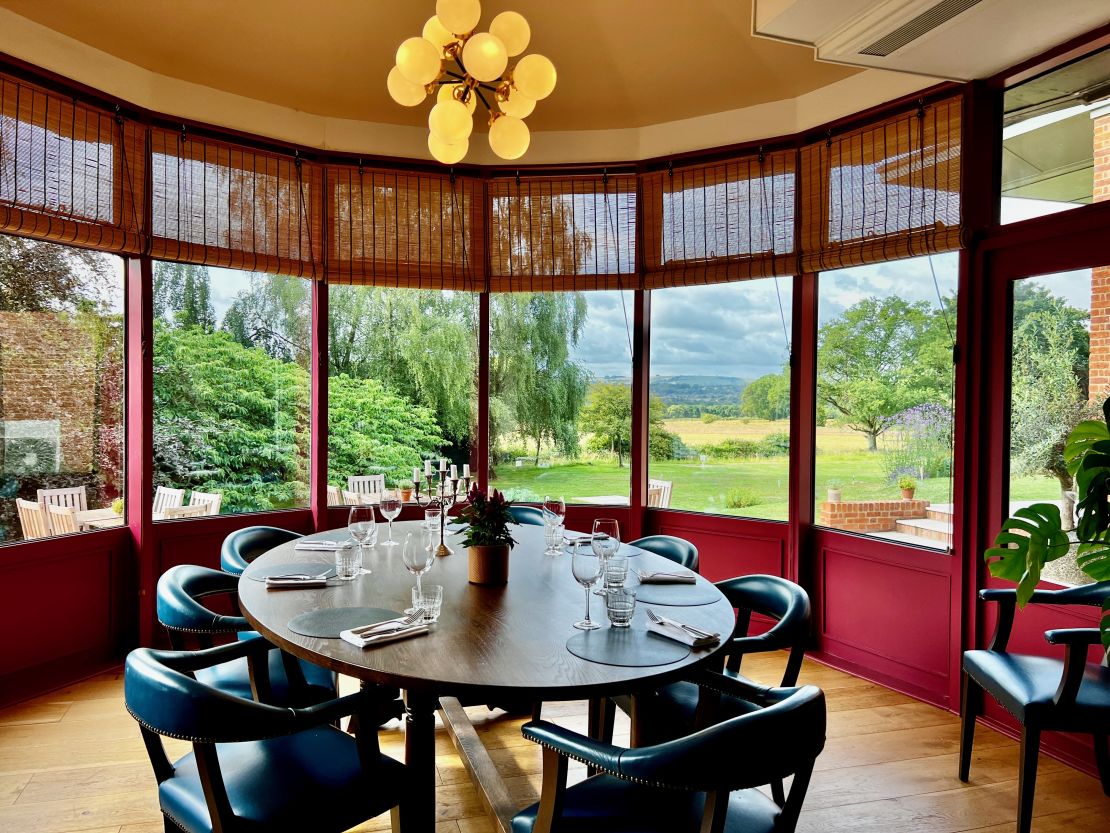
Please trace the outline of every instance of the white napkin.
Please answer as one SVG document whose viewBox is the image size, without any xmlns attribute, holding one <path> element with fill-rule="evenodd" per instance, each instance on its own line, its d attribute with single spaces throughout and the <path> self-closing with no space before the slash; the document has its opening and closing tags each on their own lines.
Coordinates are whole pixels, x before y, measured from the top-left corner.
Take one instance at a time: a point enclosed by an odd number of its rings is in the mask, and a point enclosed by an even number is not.
<svg viewBox="0 0 1110 833">
<path fill-rule="evenodd" d="M 693 572 L 679 571 L 658 571 L 642 570 L 637 572 L 640 578 L 641 583 L 648 584 L 696 584 L 696 576 Z"/>
<path fill-rule="evenodd" d="M 563 535 L 563 542 L 567 544 L 572 544 L 576 541 L 583 540 L 593 540 L 595 536 L 591 533 L 586 533 L 567 531 Z M 607 537 L 599 533 L 596 537 L 600 538 Z"/>
<path fill-rule="evenodd" d="M 414 636 L 425 634 L 429 632 L 429 625 L 421 623 L 397 628 L 395 622 L 380 623 L 381 630 L 372 630 L 361 633 L 355 633 L 353 629 L 344 630 L 340 634 L 341 639 L 360 648 L 365 648 Z"/>
<path fill-rule="evenodd" d="M 265 579 L 266 588 L 273 589 L 310 588 L 318 588 L 327 586 L 327 578 L 319 578 L 297 579 L 280 576 L 270 576 Z"/>
<path fill-rule="evenodd" d="M 653 622 L 648 620 L 647 629 L 662 636 L 681 642 L 695 648 L 703 647 L 715 644 L 720 641 L 720 635 L 715 633 L 704 636 L 699 636 L 687 630 L 679 623 L 673 620 L 665 619 L 661 622 Z"/>
<path fill-rule="evenodd" d="M 296 542 L 294 549 L 300 551 L 334 551 L 347 545 L 345 541 L 325 540 L 302 540 Z"/>
</svg>

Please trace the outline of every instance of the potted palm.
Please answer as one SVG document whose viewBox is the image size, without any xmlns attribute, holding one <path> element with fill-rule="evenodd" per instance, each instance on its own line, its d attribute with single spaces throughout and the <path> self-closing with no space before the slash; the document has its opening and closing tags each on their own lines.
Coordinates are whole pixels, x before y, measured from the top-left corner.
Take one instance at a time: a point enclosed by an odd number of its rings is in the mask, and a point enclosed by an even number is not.
<svg viewBox="0 0 1110 833">
<path fill-rule="evenodd" d="M 900 490 L 902 499 L 907 500 L 912 500 L 914 495 L 917 484 L 916 480 L 912 477 L 908 475 L 903 475 L 898 478 L 898 486 Z"/>
<path fill-rule="evenodd" d="M 509 528 L 513 518 L 509 512 L 510 503 L 501 492 L 496 490 L 488 497 L 475 483 L 467 497 L 467 503 L 459 513 L 460 520 L 468 524 L 462 544 L 468 548 L 469 581 L 473 584 L 492 585 L 507 583 L 510 551 L 515 542 Z"/>
<path fill-rule="evenodd" d="M 1017 601 L 1020 608 L 1030 601 L 1046 564 L 1075 552 L 1076 563 L 1080 570 L 1097 582 L 1110 581 L 1110 397 L 1102 405 L 1104 420 L 1086 420 L 1076 425 L 1068 435 L 1063 451 L 1064 465 L 1076 481 L 1078 522 L 1072 535 L 1065 531 L 1060 509 L 1056 503 L 1037 503 L 1019 509 L 1005 521 L 994 542 L 984 553 L 991 575 L 1017 582 Z M 1110 654 L 1110 597 L 1102 606 L 1101 632 L 1103 645 Z"/>
</svg>

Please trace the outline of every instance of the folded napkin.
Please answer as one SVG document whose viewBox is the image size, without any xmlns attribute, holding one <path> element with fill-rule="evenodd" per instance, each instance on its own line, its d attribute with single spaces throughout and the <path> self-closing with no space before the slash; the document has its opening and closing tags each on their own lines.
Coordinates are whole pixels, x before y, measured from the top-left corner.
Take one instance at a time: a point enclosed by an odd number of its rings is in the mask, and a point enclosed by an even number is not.
<svg viewBox="0 0 1110 833">
<path fill-rule="evenodd" d="M 347 541 L 323 540 L 318 539 L 314 540 L 298 540 L 293 548 L 298 551 L 334 551 L 347 545 Z"/>
<path fill-rule="evenodd" d="M 608 537 L 602 534 L 595 535 L 591 533 L 584 533 L 569 531 L 563 533 L 563 542 L 567 544 L 573 544 L 574 542 L 583 540 L 592 541 L 595 537 L 600 538 Z"/>
<path fill-rule="evenodd" d="M 720 635 L 716 633 L 711 633 L 689 626 L 684 627 L 680 622 L 664 618 L 661 622 L 653 622 L 649 620 L 647 626 L 648 630 L 663 636 L 688 645 L 694 648 L 698 648 L 716 644 L 720 641 Z"/>
<path fill-rule="evenodd" d="M 297 578 L 285 576 L 270 576 L 265 579 L 265 585 L 270 589 L 311 588 L 327 587 L 327 578 Z"/>
<path fill-rule="evenodd" d="M 395 621 L 380 623 L 371 629 L 361 628 L 344 630 L 340 634 L 341 639 L 360 648 L 365 648 L 428 633 L 429 625 L 421 623 L 407 626 L 400 625 Z"/>
<path fill-rule="evenodd" d="M 639 576 L 641 583 L 648 584 L 696 584 L 696 576 L 694 573 L 685 571 L 658 571 L 642 570 L 637 572 Z"/>
</svg>

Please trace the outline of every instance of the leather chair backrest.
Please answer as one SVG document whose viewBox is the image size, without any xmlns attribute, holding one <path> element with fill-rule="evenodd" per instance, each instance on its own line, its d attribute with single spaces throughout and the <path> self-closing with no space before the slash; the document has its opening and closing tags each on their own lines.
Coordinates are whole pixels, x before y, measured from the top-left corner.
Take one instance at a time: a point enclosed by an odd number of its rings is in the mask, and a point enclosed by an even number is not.
<svg viewBox="0 0 1110 833">
<path fill-rule="evenodd" d="M 656 746 L 633 748 L 620 752 L 619 768 L 622 774 L 668 787 L 691 790 L 734 790 L 758 787 L 807 769 L 824 748 L 826 729 L 826 706 L 823 692 L 815 686 L 808 685 L 794 688 L 764 689 L 764 702 L 752 703 L 751 711 L 685 737 Z"/>
<path fill-rule="evenodd" d="M 144 648 L 134 650 L 128 655 L 125 665 L 124 693 L 126 707 L 141 725 L 159 734 L 202 743 L 227 743 L 281 736 L 293 730 L 294 713 L 289 709 L 270 706 L 230 695 L 199 682 L 187 673 L 214 665 L 253 649 L 256 642 L 261 650 L 268 649 L 259 639 L 248 642 L 239 642 L 202 651 L 161 651 Z"/>
<path fill-rule="evenodd" d="M 805 590 L 795 583 L 777 576 L 755 574 L 724 580 L 716 584 L 733 606 L 778 620 L 779 625 L 774 628 L 784 636 L 788 633 L 805 635 L 808 631 L 810 616 L 810 600 Z M 793 643 L 787 642 L 779 647 L 785 647 Z"/>
<path fill-rule="evenodd" d="M 240 575 L 252 561 L 265 552 L 275 547 L 304 536 L 297 533 L 280 528 L 265 526 L 253 526 L 234 531 L 225 538 L 221 548 L 221 569 L 234 575 Z"/>
<path fill-rule="evenodd" d="M 198 601 L 207 596 L 222 594 L 233 594 L 237 591 L 238 578 L 231 574 L 195 565 L 178 565 L 165 572 L 157 583 L 156 604 L 157 615 L 161 624 L 168 629 L 193 633 L 225 633 L 249 630 L 250 626 L 245 617 L 224 615 L 210 609 Z"/>
<path fill-rule="evenodd" d="M 541 509 L 536 507 L 523 505 L 513 505 L 509 507 L 509 512 L 517 524 L 543 526 L 543 514 Z"/>
<path fill-rule="evenodd" d="M 682 566 L 695 572 L 699 572 L 699 555 L 697 547 L 691 542 L 674 536 L 664 535 L 650 535 L 628 543 L 632 545 L 664 557 Z"/>
</svg>

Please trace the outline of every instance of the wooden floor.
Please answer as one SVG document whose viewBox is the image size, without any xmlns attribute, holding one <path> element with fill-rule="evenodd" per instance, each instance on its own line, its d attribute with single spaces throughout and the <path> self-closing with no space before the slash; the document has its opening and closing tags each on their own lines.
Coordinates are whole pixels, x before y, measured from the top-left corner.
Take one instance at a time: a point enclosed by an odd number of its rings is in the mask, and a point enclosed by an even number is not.
<svg viewBox="0 0 1110 833">
<path fill-rule="evenodd" d="M 1017 746 L 1013 741 L 980 726 L 970 785 L 957 781 L 958 720 L 953 715 L 816 663 L 807 663 L 802 679 L 825 689 L 830 710 L 827 747 L 819 759 L 799 828 L 807 833 L 946 833 L 971 830 L 998 833 L 1012 831 L 1016 812 Z M 121 674 L 112 672 L 0 712 L 0 830 L 4 833 L 162 833 L 154 782 L 136 725 L 123 708 Z M 1093 779 L 1043 756 L 1037 788 L 1034 833 L 1106 833 L 1110 828 L 1110 802 Z M 520 736 L 520 721 L 482 708 L 469 710 L 494 759 L 523 807 L 537 796 L 540 757 L 538 749 Z M 492 833 L 493 829 L 444 730 L 437 733 L 437 833 Z M 545 704 L 544 717 L 584 732 L 585 703 Z M 779 657 L 745 659 L 745 672 L 758 679 L 774 679 L 780 670 Z M 382 732 L 383 750 L 401 759 L 404 733 L 396 723 Z M 388 829 L 388 814 L 358 828 L 361 832 Z M 617 726 L 617 742 L 627 741 L 627 721 Z M 186 744 L 169 742 L 171 758 L 181 753 Z M 571 780 L 584 778 L 583 768 L 571 766 Z"/>
</svg>

